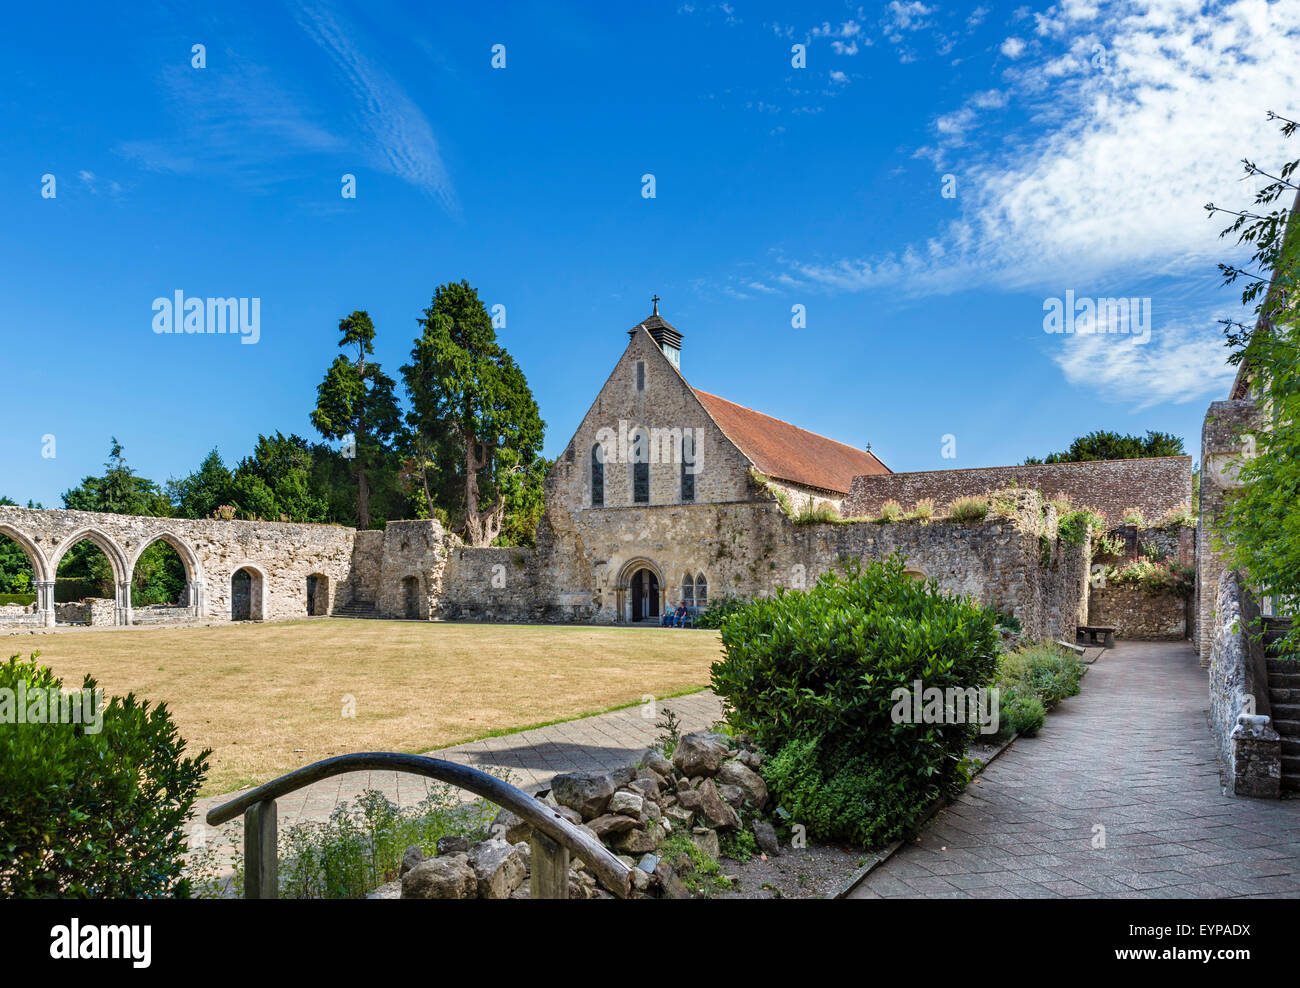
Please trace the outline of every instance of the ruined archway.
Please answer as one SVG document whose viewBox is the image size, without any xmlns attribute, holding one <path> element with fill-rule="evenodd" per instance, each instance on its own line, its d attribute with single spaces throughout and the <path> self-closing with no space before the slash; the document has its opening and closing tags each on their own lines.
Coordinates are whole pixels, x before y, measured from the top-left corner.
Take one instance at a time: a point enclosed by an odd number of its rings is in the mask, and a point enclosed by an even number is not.
<svg viewBox="0 0 1300 988">
<path fill-rule="evenodd" d="M 187 543 L 172 532 L 164 531 L 148 537 L 130 561 L 131 573 L 130 582 L 132 623 L 156 623 L 195 618 L 201 614 L 202 578 L 197 556 Z"/>
<path fill-rule="evenodd" d="M 420 582 L 419 577 L 414 575 L 408 575 L 401 580 L 402 594 L 403 617 L 412 620 L 421 619 Z"/>
<path fill-rule="evenodd" d="M 662 613 L 667 585 L 661 567 L 646 557 L 634 557 L 621 567 L 616 588 L 616 605 L 620 622 L 633 622 L 658 618 Z"/>
<path fill-rule="evenodd" d="M 265 577 L 259 569 L 250 565 L 244 565 L 233 572 L 231 578 L 231 621 L 260 621 L 264 619 Z"/>
<path fill-rule="evenodd" d="M 66 537 L 55 552 L 50 562 L 54 577 L 53 601 L 57 623 L 101 625 L 120 625 L 130 623 L 130 567 L 122 550 L 109 536 L 95 528 L 83 528 Z"/>
<path fill-rule="evenodd" d="M 308 616 L 324 616 L 330 614 L 330 585 L 328 576 L 320 573 L 312 573 L 306 579 L 306 604 Z"/>
</svg>

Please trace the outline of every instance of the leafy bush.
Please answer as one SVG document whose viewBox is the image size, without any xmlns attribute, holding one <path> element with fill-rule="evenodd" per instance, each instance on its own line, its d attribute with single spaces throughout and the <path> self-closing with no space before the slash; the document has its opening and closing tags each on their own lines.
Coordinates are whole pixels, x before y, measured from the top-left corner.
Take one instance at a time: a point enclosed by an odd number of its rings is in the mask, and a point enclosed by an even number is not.
<svg viewBox="0 0 1300 988">
<path fill-rule="evenodd" d="M 29 605 L 35 602 L 36 598 L 36 594 L 26 593 L 0 593 L 0 606 L 14 604 L 25 606 Z"/>
<path fill-rule="evenodd" d="M 962 522 L 976 522 L 984 520 L 988 512 L 988 498 L 977 496 L 967 496 L 957 498 L 948 505 L 948 515 L 951 519 Z"/>
<path fill-rule="evenodd" d="M 694 627 L 698 629 L 720 629 L 727 618 L 748 606 L 748 601 L 737 596 L 723 595 L 713 599 L 706 609 L 698 614 L 694 622 Z"/>
<path fill-rule="evenodd" d="M 1048 642 L 1025 646 L 1002 657 L 998 672 L 998 687 L 1022 697 L 1032 696 L 1037 698 L 1045 709 L 1050 709 L 1065 698 L 1079 694 L 1080 680 L 1086 668 L 1075 656 Z"/>
<path fill-rule="evenodd" d="M 1071 545 L 1082 545 L 1089 535 L 1096 537 L 1106 533 L 1106 519 L 1099 513 L 1087 507 L 1068 511 L 1058 519 L 1058 536 L 1064 542 Z"/>
<path fill-rule="evenodd" d="M 1124 510 L 1122 517 L 1123 524 L 1135 526 L 1139 528 L 1146 528 L 1146 521 L 1144 515 L 1141 509 L 1136 507 L 1131 507 Z"/>
<path fill-rule="evenodd" d="M 824 574 L 809 591 L 778 590 L 773 597 L 757 600 L 728 618 L 721 631 L 726 656 L 712 667 L 713 688 L 728 703 L 730 724 L 777 754 L 768 777 L 776 798 L 790 810 L 802 806 L 800 819 L 817 837 L 847 836 L 872 844 L 902 820 L 911 820 L 939 793 L 959 782 L 959 762 L 977 725 L 894 723 L 895 688 L 911 691 L 917 679 L 929 687 L 962 689 L 989 685 L 996 668 L 996 634 L 993 616 L 967 600 L 949 596 L 932 583 L 916 581 L 906 574 L 901 556 L 859 567 L 851 562 L 843 572 Z M 870 805 L 843 816 L 854 800 L 870 796 Z"/>
<path fill-rule="evenodd" d="M 1163 561 L 1146 557 L 1135 557 L 1117 566 L 1108 567 L 1106 577 L 1108 583 L 1138 586 L 1151 594 L 1170 593 L 1187 596 L 1195 586 L 1195 566 L 1174 560 Z"/>
<path fill-rule="evenodd" d="M 1196 527 L 1197 523 L 1196 517 L 1187 504 L 1171 509 L 1150 525 L 1154 528 Z"/>
<path fill-rule="evenodd" d="M 164 704 L 154 705 L 130 695 L 110 699 L 97 732 L 93 724 L 0 722 L 0 859 L 0 897 L 149 898 L 190 896 L 190 881 L 182 875 L 185 849 L 184 826 L 207 769 L 209 749 L 192 758 L 181 758 L 186 746 Z M 32 690 L 60 690 L 63 682 L 34 655 L 25 663 L 16 654 L 0 667 L 0 687 L 16 691 L 25 682 L 31 711 Z M 96 681 L 87 675 L 81 687 L 95 697 Z"/>
<path fill-rule="evenodd" d="M 1006 628 L 1014 632 L 1019 633 L 1023 630 L 1022 622 L 1014 615 L 1000 611 L 995 608 L 990 607 L 989 610 L 995 622 L 998 626 Z"/>
<path fill-rule="evenodd" d="M 720 846 L 721 856 L 731 859 L 743 864 L 749 861 L 759 853 L 756 839 L 751 831 L 742 829 L 738 830 L 723 831 L 720 835 Z"/>
<path fill-rule="evenodd" d="M 1000 733 L 1008 736 L 1016 734 L 1030 736 L 1036 735 L 1045 722 L 1046 711 L 1041 701 L 1035 695 L 1021 695 L 1013 691 L 1002 691 L 999 696 Z"/>
</svg>

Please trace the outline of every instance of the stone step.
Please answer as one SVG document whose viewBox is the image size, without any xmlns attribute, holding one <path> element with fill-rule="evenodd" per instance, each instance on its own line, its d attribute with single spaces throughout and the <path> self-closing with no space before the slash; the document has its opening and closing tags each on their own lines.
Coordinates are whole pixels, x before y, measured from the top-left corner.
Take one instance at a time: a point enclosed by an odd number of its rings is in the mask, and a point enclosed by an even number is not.
<svg viewBox="0 0 1300 988">
<path fill-rule="evenodd" d="M 1282 705 L 1300 704 L 1300 687 L 1292 688 L 1274 688 L 1270 687 L 1269 692 L 1270 703 L 1275 706 Z"/>
<path fill-rule="evenodd" d="M 377 618 L 377 613 L 375 603 L 371 601 L 350 601 L 345 604 L 337 607 L 333 610 L 333 616 L 349 618 Z"/>
<path fill-rule="evenodd" d="M 1294 738 L 1283 736 L 1281 739 L 1281 753 L 1284 758 L 1289 757 L 1300 757 L 1300 738 Z"/>
<path fill-rule="evenodd" d="M 1280 788 L 1284 791 L 1300 791 L 1300 776 L 1289 776 L 1284 774 L 1280 783 Z"/>
<path fill-rule="evenodd" d="M 1285 721 L 1300 722 L 1300 703 L 1278 703 L 1274 702 L 1272 705 L 1272 718 L 1275 723 L 1279 721 Z"/>
<path fill-rule="evenodd" d="M 1283 755 L 1281 760 L 1282 764 L 1282 773 L 1284 777 L 1289 776 L 1300 778 L 1300 755 Z"/>
<path fill-rule="evenodd" d="M 1292 673 L 1287 673 L 1271 671 L 1267 674 L 1269 688 L 1288 689 L 1300 689 L 1300 672 Z"/>
<path fill-rule="evenodd" d="M 1275 715 L 1272 721 L 1272 725 L 1279 735 L 1285 737 L 1300 738 L 1300 720 L 1296 720 L 1278 719 Z"/>
</svg>

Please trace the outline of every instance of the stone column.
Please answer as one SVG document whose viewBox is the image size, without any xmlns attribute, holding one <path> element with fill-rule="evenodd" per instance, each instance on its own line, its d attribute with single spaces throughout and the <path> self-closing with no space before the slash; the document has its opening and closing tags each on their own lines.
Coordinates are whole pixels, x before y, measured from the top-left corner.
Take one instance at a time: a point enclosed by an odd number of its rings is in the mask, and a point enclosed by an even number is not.
<svg viewBox="0 0 1300 988">
<path fill-rule="evenodd" d="M 33 585 L 36 589 L 38 613 L 42 614 L 44 626 L 55 627 L 56 621 L 54 602 L 54 594 L 55 582 L 51 581 L 35 581 Z"/>
<path fill-rule="evenodd" d="M 116 584 L 115 615 L 115 624 L 122 626 L 129 626 L 132 622 L 131 596 L 130 592 L 131 588 L 130 580 Z"/>
<path fill-rule="evenodd" d="M 191 617 L 197 621 L 203 617 L 206 604 L 205 595 L 205 587 L 202 580 L 190 580 L 187 585 L 187 602 Z"/>
</svg>

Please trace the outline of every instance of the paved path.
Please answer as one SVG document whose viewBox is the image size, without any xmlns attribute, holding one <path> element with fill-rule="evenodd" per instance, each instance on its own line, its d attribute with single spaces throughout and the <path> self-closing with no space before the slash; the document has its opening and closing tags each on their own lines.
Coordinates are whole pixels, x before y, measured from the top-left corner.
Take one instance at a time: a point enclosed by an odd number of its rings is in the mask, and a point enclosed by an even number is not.
<svg viewBox="0 0 1300 988">
<path fill-rule="evenodd" d="M 510 770 L 514 784 L 529 791 L 546 788 L 554 775 L 569 771 L 614 769 L 628 764 L 662 733 L 656 722 L 670 709 L 678 716 L 682 733 L 708 728 L 721 718 L 721 703 L 711 691 L 659 701 L 654 709 L 640 706 L 429 752 L 432 756 L 483 769 L 502 768 Z M 277 816 L 281 828 L 294 823 L 327 819 L 338 803 L 353 800 L 365 789 L 377 789 L 398 805 L 411 806 L 426 797 L 432 779 L 391 772 L 350 773 L 317 783 L 277 801 Z M 232 793 L 197 801 L 193 819 L 200 822 L 210 808 L 230 800 Z"/>
<path fill-rule="evenodd" d="M 962 898 L 1039 897 L 1167 898 L 1228 897 L 1300 898 L 1300 800 L 1277 801 L 1227 797 L 1221 794 L 1215 753 L 1206 722 L 1208 680 L 1189 643 L 1121 643 L 1089 668 L 1080 693 L 1051 712 L 1039 737 L 1018 739 L 955 803 L 938 814 L 918 841 L 900 850 L 853 891 L 852 898 L 927 897 Z M 1092 846 L 1103 835 L 1104 847 Z"/>
</svg>

